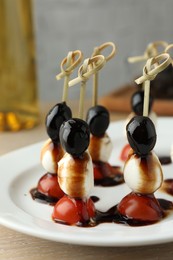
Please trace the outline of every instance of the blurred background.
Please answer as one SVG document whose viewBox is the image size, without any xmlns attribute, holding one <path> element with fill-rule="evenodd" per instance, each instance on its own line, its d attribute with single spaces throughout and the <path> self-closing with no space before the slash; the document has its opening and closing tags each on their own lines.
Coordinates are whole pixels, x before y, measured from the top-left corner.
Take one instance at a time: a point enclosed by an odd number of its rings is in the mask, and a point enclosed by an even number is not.
<svg viewBox="0 0 173 260">
<path fill-rule="evenodd" d="M 68 51 L 79 49 L 83 52 L 85 57 L 90 57 L 94 47 L 107 41 L 111 41 L 117 44 L 118 50 L 116 57 L 109 61 L 99 74 L 99 94 L 104 95 L 113 90 L 118 88 L 133 79 L 133 70 L 127 62 L 127 57 L 135 55 L 142 55 L 148 43 L 157 40 L 164 40 L 170 43 L 173 42 L 172 12 L 173 8 L 173 0 L 145 0 L 141 1 L 137 0 L 46 0 L 33 0 L 34 23 L 37 55 L 36 53 L 39 91 L 39 96 L 42 101 L 56 101 L 61 99 L 62 92 L 63 80 L 59 81 L 55 79 L 56 74 L 60 72 L 60 61 L 67 55 Z M 73 99 L 77 98 L 79 94 L 79 86 L 74 86 L 69 93 L 69 97 Z M 91 82 L 87 84 L 87 96 L 90 97 L 92 89 Z M 72 78 L 76 77 L 76 71 L 72 76 Z"/>
<path fill-rule="evenodd" d="M 145 63 L 128 64 L 127 59 L 130 56 L 142 55 L 150 42 L 161 40 L 169 43 L 173 42 L 172 16 L 173 4 L 173 0 L 145 0 L 141 1 L 137 0 L 27 0 L 0 0 L 0 115 L 0 131 L 8 130 L 17 131 L 23 129 L 28 129 L 38 124 L 40 119 L 40 107 L 46 104 L 52 105 L 61 101 L 62 97 L 64 79 L 57 81 L 56 76 L 60 71 L 60 63 L 67 55 L 69 51 L 80 50 L 83 52 L 85 58 L 91 57 L 94 47 L 110 41 L 116 44 L 118 50 L 116 56 L 108 62 L 99 73 L 99 97 L 103 96 L 104 100 L 109 93 L 119 89 L 123 89 L 122 99 L 118 96 L 115 101 L 114 95 L 110 95 L 106 104 L 102 103 L 109 109 L 114 111 L 127 112 L 131 111 L 130 100 L 131 92 L 128 92 L 122 87 L 134 81 L 134 78 L 142 74 L 142 68 Z M 80 83 L 69 89 L 69 100 L 79 100 L 79 95 Z M 92 78 L 87 82 L 86 95 L 86 99 L 91 100 L 92 94 Z M 172 85 L 172 74 L 170 74 L 170 83 L 168 97 L 173 97 Z M 77 68 L 71 76 L 71 79 L 77 77 Z M 173 111 L 170 107 L 166 110 L 162 107 L 160 111 Z M 105 54 L 106 56 L 111 52 L 110 47 Z M 170 96 L 170 89 L 172 92 L 172 96 Z M 127 107 L 128 111 L 123 109 Z M 160 103 L 157 107 L 161 107 Z"/>
</svg>

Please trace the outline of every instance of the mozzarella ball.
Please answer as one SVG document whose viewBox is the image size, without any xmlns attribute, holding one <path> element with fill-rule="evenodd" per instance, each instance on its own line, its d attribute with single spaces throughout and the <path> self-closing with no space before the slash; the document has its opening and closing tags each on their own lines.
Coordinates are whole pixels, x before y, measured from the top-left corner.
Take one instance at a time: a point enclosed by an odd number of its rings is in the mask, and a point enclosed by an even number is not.
<svg viewBox="0 0 173 260">
<path fill-rule="evenodd" d="M 52 173 L 56 173 L 57 171 L 58 166 L 57 164 L 59 160 L 63 157 L 64 152 L 60 144 L 54 144 L 51 139 L 48 139 L 44 144 L 41 151 L 41 161 L 42 165 L 47 172 Z"/>
<path fill-rule="evenodd" d="M 154 153 L 155 152 L 150 152 L 147 156 L 142 158 L 134 153 L 130 155 L 129 156 L 125 164 L 124 169 L 124 179 L 129 188 L 136 193 L 146 194 L 150 194 L 155 192 L 158 188 L 159 189 L 162 184 L 163 178 L 163 174 L 161 165 L 158 158 Z"/>
<path fill-rule="evenodd" d="M 64 192 L 66 194 L 72 197 L 79 198 L 87 197 L 94 186 L 93 169 L 92 161 L 91 157 L 87 151 L 86 151 L 81 158 L 79 157 L 74 157 L 66 152 L 65 154 L 58 164 L 58 180 L 60 187 Z"/>
<path fill-rule="evenodd" d="M 110 137 L 106 134 L 105 133 L 103 137 L 98 137 L 91 135 L 90 136 L 90 137 L 89 152 L 91 156 L 93 161 L 99 161 L 106 162 L 108 161 L 112 151 L 112 143 Z"/>
</svg>

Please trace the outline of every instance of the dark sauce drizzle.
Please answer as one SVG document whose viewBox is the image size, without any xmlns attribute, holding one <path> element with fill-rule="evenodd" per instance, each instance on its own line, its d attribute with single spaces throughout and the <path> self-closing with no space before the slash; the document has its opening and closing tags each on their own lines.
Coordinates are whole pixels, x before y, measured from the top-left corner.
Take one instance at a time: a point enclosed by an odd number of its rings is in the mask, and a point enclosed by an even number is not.
<svg viewBox="0 0 173 260">
<path fill-rule="evenodd" d="M 94 203 L 98 202 L 100 199 L 100 198 L 96 196 L 92 196 L 90 197 Z"/>
<path fill-rule="evenodd" d="M 111 223 L 122 224 L 135 227 L 136 226 L 141 226 L 150 225 L 156 223 L 156 221 L 144 221 L 136 220 L 125 217 L 120 214 L 119 213 L 117 209 L 117 205 L 116 205 L 105 211 L 107 212 L 96 211 L 96 217 L 91 220 L 90 222 L 87 221 L 83 223 L 77 223 L 76 225 L 80 227 L 93 227 L 103 223 Z M 158 200 L 163 211 L 163 217 L 162 219 L 166 217 L 169 213 L 171 211 L 173 211 L 173 203 L 170 201 L 163 199 L 158 199 Z M 62 222 L 63 221 L 54 220 L 56 223 L 68 225 L 68 223 Z"/>
<path fill-rule="evenodd" d="M 96 186 L 100 186 L 107 187 L 116 186 L 125 182 L 124 181 L 122 174 L 117 174 L 114 178 L 106 177 L 105 177 L 101 179 L 94 180 L 95 187 Z"/>
<path fill-rule="evenodd" d="M 173 179 L 165 179 L 163 182 L 163 184 L 161 188 L 162 191 L 168 194 L 173 196 Z"/>
<path fill-rule="evenodd" d="M 41 203 L 48 204 L 52 206 L 53 206 L 57 203 L 59 199 L 57 198 L 52 197 L 44 195 L 45 194 L 40 193 L 37 189 L 38 188 L 34 188 L 30 190 L 30 192 L 32 199 L 37 201 Z M 99 197 L 95 196 L 91 196 L 92 201 L 95 203 L 99 201 L 100 199 Z"/>
<path fill-rule="evenodd" d="M 162 165 L 167 165 L 172 163 L 171 158 L 170 156 L 159 156 L 159 160 Z"/>
<path fill-rule="evenodd" d="M 105 212 L 103 212 L 97 211 L 95 222 L 96 222 L 96 225 L 103 223 L 112 223 L 123 224 L 131 226 L 141 226 L 148 225 L 156 223 L 155 221 L 142 221 L 128 218 L 119 214 L 118 210 L 117 209 L 117 205 L 115 205 L 107 211 Z M 168 215 L 168 211 L 173 210 L 173 203 L 170 201 L 163 199 L 158 199 L 158 200 L 163 211 L 163 218 L 164 218 Z"/>
<path fill-rule="evenodd" d="M 120 214 L 117 209 L 117 204 L 112 207 L 104 212 L 96 210 L 96 217 L 89 222 L 81 223 L 77 223 L 77 226 L 82 227 L 91 227 L 96 226 L 102 223 L 112 223 L 123 224 L 131 226 L 141 226 L 148 225 L 156 223 L 157 222 L 148 222 L 146 221 L 144 222 L 128 218 Z M 37 188 L 33 188 L 30 192 L 33 199 L 37 201 L 42 203 L 46 203 L 52 206 L 54 206 L 58 200 L 57 198 L 50 197 L 43 194 L 37 191 Z M 170 211 L 173 211 L 173 203 L 170 201 L 163 199 L 158 199 L 158 200 L 163 211 L 163 218 L 164 218 L 168 215 Z M 91 196 L 91 198 L 95 204 L 97 202 L 101 199 L 100 198 L 96 196 Z M 53 220 L 57 223 L 69 225 L 68 224 L 57 220 Z M 173 189 L 172 191 L 172 196 L 173 194 Z M 172 179 L 172 183 L 173 185 L 173 181 Z"/>
<path fill-rule="evenodd" d="M 162 191 L 168 194 L 173 196 L 173 179 L 165 179 L 163 182 L 163 184 L 161 188 Z M 160 158 L 159 156 L 160 163 L 163 165 L 167 165 L 172 163 L 171 157 L 169 156 L 161 156 Z"/>
<path fill-rule="evenodd" d="M 112 172 L 111 176 L 109 176 L 110 174 L 105 166 L 105 163 L 100 161 L 96 161 L 98 162 L 93 162 L 95 166 L 103 176 L 103 178 L 99 179 L 95 179 L 94 181 L 94 185 L 96 186 L 100 186 L 107 187 L 116 186 L 121 184 L 124 183 L 124 177 L 120 166 L 111 166 L 112 168 Z"/>
<path fill-rule="evenodd" d="M 58 200 L 57 198 L 48 196 L 44 194 L 39 192 L 37 189 L 38 188 L 34 188 L 30 190 L 30 192 L 32 199 L 37 201 L 41 203 L 48 204 L 52 206 L 54 206 Z"/>
<path fill-rule="evenodd" d="M 88 221 L 84 223 L 77 223 L 77 226 L 84 227 L 93 227 L 98 225 L 102 223 L 112 223 L 123 224 L 131 226 L 141 226 L 148 225 L 156 223 L 157 222 L 149 222 L 147 221 L 143 222 L 139 220 L 137 220 L 131 219 L 121 215 L 118 211 L 117 209 L 117 205 L 115 205 L 105 212 L 103 212 L 96 210 L 96 214 L 95 218 L 88 222 Z M 106 171 L 102 179 L 95 180 L 95 185 L 105 186 L 106 187 L 118 185 L 125 182 L 124 181 L 123 174 L 122 175 L 121 170 L 119 166 L 112 166 L 112 169 L 117 172 L 113 178 L 108 176 L 106 176 Z M 47 196 L 41 193 L 36 189 L 38 188 L 34 188 L 30 190 L 30 192 L 33 200 L 37 200 L 36 201 L 54 206 L 58 200 L 58 199 L 53 197 Z M 170 201 L 163 199 L 158 199 L 158 200 L 163 211 L 163 217 L 162 219 L 166 217 L 170 212 L 171 211 L 173 211 L 173 203 Z M 164 184 L 166 184 L 162 190 L 163 190 L 168 193 L 168 194 L 173 195 L 173 179 L 166 179 L 168 180 L 164 180 Z M 163 156 L 159 157 L 159 159 L 162 165 L 164 165 L 172 163 L 171 160 L 170 156 Z M 97 202 L 101 199 L 96 196 L 91 196 L 91 198 L 95 204 Z M 98 165 L 103 172 L 104 170 L 104 165 L 99 163 Z M 55 222 L 68 225 L 68 223 L 66 223 L 54 220 Z"/>
</svg>

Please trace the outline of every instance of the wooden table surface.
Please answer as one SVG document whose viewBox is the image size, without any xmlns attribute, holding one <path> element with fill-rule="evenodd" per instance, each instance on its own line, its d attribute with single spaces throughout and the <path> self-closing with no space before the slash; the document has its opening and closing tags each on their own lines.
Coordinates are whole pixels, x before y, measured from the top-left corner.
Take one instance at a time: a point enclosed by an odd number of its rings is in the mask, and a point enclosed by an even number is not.
<svg viewBox="0 0 173 260">
<path fill-rule="evenodd" d="M 68 259 L 73 260 L 111 259 L 119 259 L 117 260 L 126 259 L 149 259 L 153 260 L 162 259 L 173 259 L 173 243 L 169 243 L 157 245 L 148 246 L 132 247 L 109 247 L 111 248 L 102 247 L 80 246 L 68 244 L 54 242 L 41 239 L 30 236 L 14 231 L 0 225 L 0 259 L 7 260 L 14 260 L 18 259 L 23 260 L 49 260 L 53 259 L 60 260 Z M 28 131 L 22 131 L 15 133 L 0 133 L 0 155 L 4 154 L 21 147 L 37 142 L 44 140 L 48 137 L 45 132 L 44 123 L 44 111 L 42 114 L 41 121 L 39 125 L 33 129 Z M 125 116 L 121 114 L 111 114 L 111 120 L 117 120 Z M 5 204 L 5 197 L 4 202 Z"/>
</svg>

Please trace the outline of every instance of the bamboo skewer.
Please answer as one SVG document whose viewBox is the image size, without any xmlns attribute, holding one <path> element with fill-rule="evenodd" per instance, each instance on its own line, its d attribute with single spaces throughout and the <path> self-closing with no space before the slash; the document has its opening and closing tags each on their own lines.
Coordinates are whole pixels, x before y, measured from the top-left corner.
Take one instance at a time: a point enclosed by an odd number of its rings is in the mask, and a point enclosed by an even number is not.
<svg viewBox="0 0 173 260">
<path fill-rule="evenodd" d="M 62 101 L 67 101 L 68 97 L 68 85 L 70 78 L 70 76 L 74 69 L 78 66 L 81 61 L 83 57 L 83 55 L 81 51 L 79 50 L 75 50 L 77 51 L 70 51 L 67 56 L 62 61 L 60 66 L 61 70 L 61 71 L 57 76 L 56 74 L 56 79 L 59 80 L 63 78 L 64 78 L 63 93 L 62 97 Z M 63 67 L 66 65 L 66 68 Z"/>
<path fill-rule="evenodd" d="M 106 62 L 105 57 L 102 55 L 98 55 L 89 59 L 89 58 L 84 60 L 84 62 L 78 71 L 78 77 L 70 81 L 69 82 L 69 87 L 73 86 L 81 82 L 80 88 L 80 92 L 79 109 L 79 113 L 78 117 L 82 119 L 83 119 L 84 109 L 84 100 L 85 96 L 86 82 L 90 77 L 92 75 L 97 72 L 103 67 Z"/>
<path fill-rule="evenodd" d="M 116 47 L 114 43 L 112 42 L 107 42 L 97 47 L 95 47 L 93 52 L 92 57 L 97 56 L 95 55 L 100 55 L 103 50 L 108 47 L 112 47 L 112 50 L 110 54 L 106 57 L 105 56 L 105 60 L 106 62 L 113 58 L 116 53 L 117 48 Z M 93 106 L 97 105 L 98 101 L 98 72 L 95 72 L 93 78 L 93 95 L 92 104 Z"/>
<path fill-rule="evenodd" d="M 66 74 L 64 77 L 64 81 L 63 92 L 62 101 L 66 101 L 68 97 L 68 84 L 70 77 L 70 73 L 71 72 L 67 73 Z M 71 64 L 73 60 L 72 57 L 72 52 L 69 52 L 67 56 L 67 60 L 66 65 L 67 68 L 70 67 Z"/>
<path fill-rule="evenodd" d="M 156 56 L 159 55 L 159 51 L 158 49 L 159 47 L 163 47 L 164 50 L 168 45 L 169 44 L 165 41 L 156 41 L 154 42 L 153 42 L 149 44 L 148 45 L 143 55 L 139 56 L 129 57 L 128 60 L 129 63 L 133 63 L 137 62 L 146 61 L 148 59 Z"/>
<path fill-rule="evenodd" d="M 85 79 L 81 81 L 80 92 L 79 107 L 79 118 L 83 119 L 84 109 L 84 103 L 85 95 L 86 85 L 86 81 Z M 89 59 L 85 59 L 82 67 L 82 70 L 84 74 L 87 72 L 89 61 Z"/>
<path fill-rule="evenodd" d="M 143 69 L 143 75 L 134 81 L 138 84 L 144 83 L 144 99 L 143 112 L 143 116 L 148 116 L 149 106 L 150 85 L 150 81 L 154 79 L 157 75 L 159 73 L 168 67 L 171 63 L 172 62 L 171 59 L 170 55 L 168 53 L 164 53 L 152 58 L 151 58 L 147 60 L 146 64 Z"/>
<path fill-rule="evenodd" d="M 169 53 L 170 50 L 173 49 L 173 44 L 169 44 L 165 49 L 165 53 Z M 173 56 L 172 58 L 171 56 L 172 62 L 171 62 L 173 66 Z"/>
</svg>

